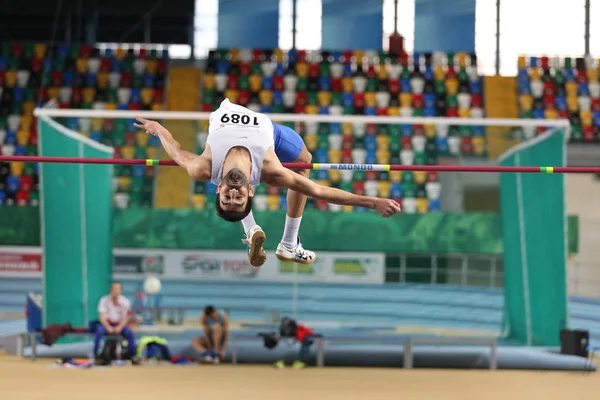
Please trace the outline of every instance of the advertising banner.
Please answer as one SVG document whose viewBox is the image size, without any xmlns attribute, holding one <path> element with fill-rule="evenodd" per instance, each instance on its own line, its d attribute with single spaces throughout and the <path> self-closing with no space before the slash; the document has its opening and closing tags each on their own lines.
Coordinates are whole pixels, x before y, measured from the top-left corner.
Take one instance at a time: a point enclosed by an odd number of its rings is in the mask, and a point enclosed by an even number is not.
<svg viewBox="0 0 600 400">
<path fill-rule="evenodd" d="M 37 278 L 42 277 L 42 255 L 40 247 L 20 247 L 0 247 L 0 277 Z"/>
</svg>

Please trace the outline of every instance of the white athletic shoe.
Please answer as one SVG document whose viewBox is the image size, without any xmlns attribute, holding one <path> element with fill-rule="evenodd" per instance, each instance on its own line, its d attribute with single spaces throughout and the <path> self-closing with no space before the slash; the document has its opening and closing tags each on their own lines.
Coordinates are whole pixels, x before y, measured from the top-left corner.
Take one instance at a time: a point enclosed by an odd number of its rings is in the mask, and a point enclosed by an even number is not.
<svg viewBox="0 0 600 400">
<path fill-rule="evenodd" d="M 302 264 L 310 264 L 314 263 L 316 259 L 316 255 L 314 252 L 304 249 L 300 241 L 299 236 L 295 248 L 289 248 L 280 242 L 276 251 L 276 256 L 279 260 L 283 261 L 287 261 L 294 262 Z"/>
<path fill-rule="evenodd" d="M 245 239 L 242 240 L 242 242 L 248 245 L 248 256 L 250 264 L 255 267 L 260 267 L 265 263 L 267 255 L 263 248 L 263 245 L 266 239 L 266 235 L 262 229 L 259 225 L 255 225 L 250 228 L 247 234 Z"/>
</svg>

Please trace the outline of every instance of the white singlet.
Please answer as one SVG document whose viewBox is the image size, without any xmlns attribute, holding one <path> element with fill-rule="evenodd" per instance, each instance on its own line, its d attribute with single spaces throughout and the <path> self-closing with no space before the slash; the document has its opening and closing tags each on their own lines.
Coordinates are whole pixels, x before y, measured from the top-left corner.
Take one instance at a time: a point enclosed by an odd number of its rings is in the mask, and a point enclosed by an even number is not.
<svg viewBox="0 0 600 400">
<path fill-rule="evenodd" d="M 273 124 L 269 117 L 238 105 L 233 104 L 226 98 L 220 105 L 218 109 L 210 115 L 209 132 L 207 143 L 210 147 L 212 158 L 211 182 L 218 185 L 222 178 L 223 163 L 230 149 L 234 147 L 244 147 L 250 152 L 252 164 L 249 180 L 250 185 L 256 185 L 260 184 L 262 166 L 267 149 L 274 148 L 274 131 Z"/>
</svg>

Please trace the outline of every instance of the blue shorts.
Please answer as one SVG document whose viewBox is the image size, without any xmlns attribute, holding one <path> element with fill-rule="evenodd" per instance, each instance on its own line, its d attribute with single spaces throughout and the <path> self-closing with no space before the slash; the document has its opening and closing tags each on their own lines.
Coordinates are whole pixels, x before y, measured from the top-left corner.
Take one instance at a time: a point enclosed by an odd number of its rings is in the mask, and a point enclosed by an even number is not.
<svg viewBox="0 0 600 400">
<path fill-rule="evenodd" d="M 303 140 L 297 132 L 290 128 L 273 122 L 274 134 L 275 152 L 280 162 L 293 162 L 297 160 L 301 153 L 304 146 Z"/>
</svg>

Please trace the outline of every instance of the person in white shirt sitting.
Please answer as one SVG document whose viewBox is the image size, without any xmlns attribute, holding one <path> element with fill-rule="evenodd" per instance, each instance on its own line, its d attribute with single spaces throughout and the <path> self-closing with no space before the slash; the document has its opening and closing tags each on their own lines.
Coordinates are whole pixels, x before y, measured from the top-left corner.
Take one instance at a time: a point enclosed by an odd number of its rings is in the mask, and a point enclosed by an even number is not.
<svg viewBox="0 0 600 400">
<path fill-rule="evenodd" d="M 126 297 L 122 295 L 122 284 L 117 281 L 111 282 L 110 294 L 102 297 L 99 302 L 98 309 L 100 323 L 96 328 L 94 344 L 94 356 L 98 355 L 99 346 L 103 336 L 107 335 L 122 335 L 128 342 L 128 351 L 131 356 L 136 355 L 136 347 L 134 333 L 127 327 L 131 312 L 131 303 Z"/>
</svg>

